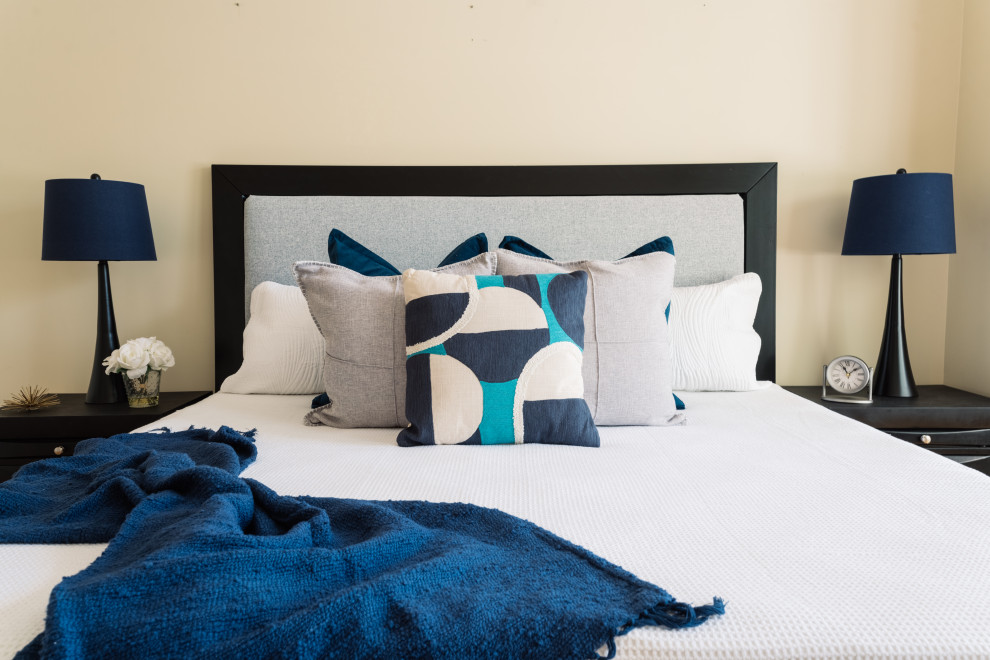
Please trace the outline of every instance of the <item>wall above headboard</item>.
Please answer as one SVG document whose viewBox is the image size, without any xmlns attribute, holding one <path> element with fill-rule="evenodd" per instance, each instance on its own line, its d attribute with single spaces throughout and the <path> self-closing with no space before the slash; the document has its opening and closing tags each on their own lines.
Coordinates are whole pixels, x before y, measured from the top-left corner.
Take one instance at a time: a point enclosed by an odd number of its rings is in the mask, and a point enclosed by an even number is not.
<svg viewBox="0 0 990 660">
<path fill-rule="evenodd" d="M 493 2 L 128 3 L 124 13 L 117 3 L 3 3 L 8 30 L 1 41 L 6 96 L 4 193 L 0 198 L 5 240 L 0 245 L 3 312 L 11 321 L 0 327 L 0 396 L 34 382 L 57 392 L 85 392 L 94 355 L 91 316 L 97 293 L 88 263 L 39 260 L 44 180 L 100 175 L 145 184 L 160 261 L 111 263 L 115 309 L 121 338 L 159 335 L 175 350 L 178 363 L 167 375 L 167 389 L 202 390 L 214 381 L 210 163 L 402 165 L 779 161 L 777 377 L 784 384 L 814 384 L 827 360 L 846 352 L 875 360 L 882 333 L 890 259 L 839 255 L 852 180 L 898 169 L 956 174 L 958 255 L 905 258 L 905 314 L 917 382 L 943 383 L 943 364 L 955 363 L 956 385 L 990 388 L 990 356 L 983 352 L 989 319 L 972 304 L 990 271 L 963 226 L 986 217 L 980 189 L 986 169 L 971 164 L 985 142 L 981 106 L 987 8 L 975 1 L 830 0 L 743 2 L 503 0 Z M 957 311 L 946 318 L 946 290 Z M 78 333 L 65 327 L 67 318 L 81 322 Z"/>
</svg>

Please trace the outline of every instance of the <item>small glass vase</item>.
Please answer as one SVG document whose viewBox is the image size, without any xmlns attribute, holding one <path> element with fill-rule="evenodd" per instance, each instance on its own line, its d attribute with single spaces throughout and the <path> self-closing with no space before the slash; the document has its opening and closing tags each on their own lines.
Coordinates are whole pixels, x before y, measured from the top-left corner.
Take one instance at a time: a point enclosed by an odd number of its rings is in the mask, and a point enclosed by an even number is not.
<svg viewBox="0 0 990 660">
<path fill-rule="evenodd" d="M 159 397 L 161 377 L 161 370 L 149 370 L 142 376 L 135 379 L 129 378 L 125 373 L 123 379 L 128 400 L 128 406 L 135 408 L 153 407 L 159 405 Z"/>
</svg>

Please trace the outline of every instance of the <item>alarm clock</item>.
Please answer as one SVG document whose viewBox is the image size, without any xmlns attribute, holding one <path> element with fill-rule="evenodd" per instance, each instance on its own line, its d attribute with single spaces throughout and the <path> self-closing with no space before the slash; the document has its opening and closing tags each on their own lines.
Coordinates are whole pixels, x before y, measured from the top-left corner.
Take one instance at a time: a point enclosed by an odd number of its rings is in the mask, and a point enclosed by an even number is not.
<svg viewBox="0 0 990 660">
<path fill-rule="evenodd" d="M 872 403 L 873 371 L 862 359 L 848 354 L 834 358 L 829 364 L 823 366 L 822 399 L 830 402 L 866 404 Z"/>
</svg>

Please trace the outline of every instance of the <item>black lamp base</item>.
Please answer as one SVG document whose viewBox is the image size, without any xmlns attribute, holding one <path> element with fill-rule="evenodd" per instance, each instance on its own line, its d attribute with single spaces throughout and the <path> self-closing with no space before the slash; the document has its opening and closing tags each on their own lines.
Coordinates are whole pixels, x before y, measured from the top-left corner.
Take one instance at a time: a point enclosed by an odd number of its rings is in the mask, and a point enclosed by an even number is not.
<svg viewBox="0 0 990 660">
<path fill-rule="evenodd" d="M 889 293 L 883 337 L 874 375 L 875 388 L 874 393 L 879 396 L 910 398 L 918 396 L 907 350 L 903 309 L 902 282 L 902 256 L 896 253 L 892 258 Z"/>
<path fill-rule="evenodd" d="M 127 399 L 121 374 L 106 374 L 102 361 L 120 346 L 117 334 L 110 286 L 108 261 L 99 261 L 98 266 L 98 304 L 97 333 L 94 360 L 89 387 L 85 399 L 86 403 L 100 404 L 105 403 L 116 403 Z"/>
</svg>

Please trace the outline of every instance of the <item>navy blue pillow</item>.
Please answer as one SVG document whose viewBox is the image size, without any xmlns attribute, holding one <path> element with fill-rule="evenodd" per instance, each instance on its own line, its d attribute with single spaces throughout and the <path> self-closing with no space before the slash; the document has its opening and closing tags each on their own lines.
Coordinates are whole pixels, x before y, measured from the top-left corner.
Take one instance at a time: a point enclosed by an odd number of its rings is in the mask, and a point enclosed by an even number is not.
<svg viewBox="0 0 990 660">
<path fill-rule="evenodd" d="M 386 260 L 335 227 L 330 233 L 328 239 L 328 255 L 330 263 L 343 266 L 366 276 L 401 276 L 401 272 Z M 475 257 L 488 251 L 488 242 L 485 233 L 479 233 L 465 240 L 451 251 L 437 266 L 445 266 Z"/>
<path fill-rule="evenodd" d="M 483 254 L 489 250 L 488 240 L 484 233 L 479 233 L 470 237 L 454 248 L 437 266 L 442 267 L 467 260 Z"/>
<path fill-rule="evenodd" d="M 658 252 L 666 252 L 674 256 L 674 250 L 672 241 L 668 236 L 663 236 L 641 246 L 632 252 L 622 258 L 628 258 Z"/>
<path fill-rule="evenodd" d="M 549 255 L 516 236 L 506 235 L 503 238 L 498 247 L 512 252 L 529 256 L 553 260 Z"/>
<path fill-rule="evenodd" d="M 520 254 L 552 260 L 551 256 L 520 238 L 515 236 L 505 235 L 498 247 Z M 671 238 L 663 236 L 640 247 L 621 258 L 628 258 L 662 251 L 674 255 L 674 250 Z"/>
<path fill-rule="evenodd" d="M 499 248 L 529 256 L 553 260 L 549 255 L 520 238 L 515 236 L 507 235 L 500 241 Z M 663 236 L 639 247 L 622 258 L 628 258 L 662 251 L 674 255 L 672 240 L 668 236 Z M 685 404 L 674 394 L 675 405 L 677 410 L 685 410 Z M 665 316 L 669 323 L 670 305 L 669 303 L 665 311 Z"/>
</svg>

